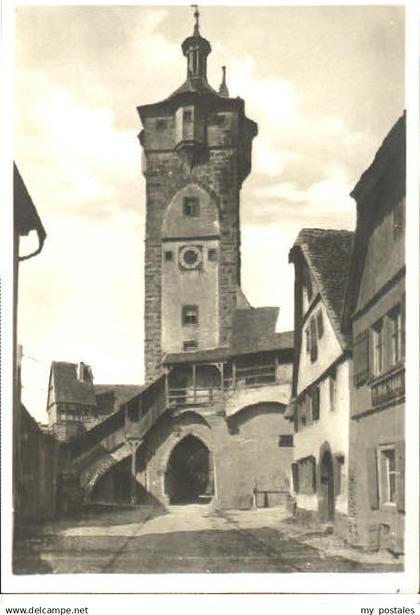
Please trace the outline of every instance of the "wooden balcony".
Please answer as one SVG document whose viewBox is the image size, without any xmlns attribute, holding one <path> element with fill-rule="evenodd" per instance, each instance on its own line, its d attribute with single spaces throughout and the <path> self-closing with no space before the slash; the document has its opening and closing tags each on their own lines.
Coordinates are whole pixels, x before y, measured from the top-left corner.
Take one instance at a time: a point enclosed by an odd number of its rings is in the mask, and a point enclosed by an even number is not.
<svg viewBox="0 0 420 615">
<path fill-rule="evenodd" d="M 184 387 L 167 387 L 167 403 L 168 407 L 172 408 L 192 406 L 201 406 L 215 403 L 223 400 L 233 393 L 235 390 L 262 387 L 277 383 L 276 366 L 274 363 L 269 365 L 239 368 L 234 369 L 232 377 L 222 377 L 219 386 L 214 385 L 205 387 L 195 385 L 194 378 L 192 383 Z"/>
</svg>

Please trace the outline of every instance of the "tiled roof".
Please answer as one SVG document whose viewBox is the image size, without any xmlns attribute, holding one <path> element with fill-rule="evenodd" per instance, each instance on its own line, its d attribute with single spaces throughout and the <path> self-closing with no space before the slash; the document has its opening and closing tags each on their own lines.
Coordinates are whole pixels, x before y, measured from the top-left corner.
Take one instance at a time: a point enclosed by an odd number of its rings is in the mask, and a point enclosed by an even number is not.
<svg viewBox="0 0 420 615">
<path fill-rule="evenodd" d="M 87 382 L 82 381 L 77 378 L 77 365 L 72 363 L 53 361 L 51 367 L 51 375 L 55 390 L 55 398 L 58 403 L 75 403 L 83 405 L 96 407 L 96 400 L 93 385 Z"/>
<path fill-rule="evenodd" d="M 276 333 L 275 328 L 279 310 L 277 307 L 260 307 L 258 308 L 238 309 L 234 312 L 231 343 L 231 354 L 234 355 L 250 354 L 255 352 L 291 348 L 293 347 L 293 332 Z"/>
<path fill-rule="evenodd" d="M 348 275 L 352 252 L 354 233 L 346 230 L 302 229 L 299 234 L 290 253 L 291 260 L 293 260 L 293 252 L 296 248 L 300 248 L 310 268 L 312 274 L 317 284 L 323 301 L 327 309 L 338 338 L 344 347 L 347 341 L 342 331 L 341 321 Z"/>
<path fill-rule="evenodd" d="M 237 309 L 234 314 L 232 335 L 230 347 L 220 347 L 215 349 L 201 350 L 189 352 L 168 353 L 163 359 L 163 364 L 167 365 L 200 363 L 224 361 L 233 357 L 246 354 L 252 354 L 258 352 L 293 349 L 293 331 L 281 332 L 274 332 L 278 314 L 278 307 L 263 307 L 261 308 L 253 308 Z"/>
<path fill-rule="evenodd" d="M 117 410 L 122 405 L 140 393 L 145 387 L 145 385 L 124 385 L 119 384 L 115 385 L 101 384 L 99 385 L 94 385 L 95 396 L 99 396 L 109 394 L 113 394 L 113 410 Z M 98 408 L 100 407 L 100 403 L 98 403 Z"/>
<path fill-rule="evenodd" d="M 241 286 L 237 285 L 236 290 L 236 305 L 238 309 L 242 309 L 251 308 L 251 306 L 243 291 L 240 287 Z"/>
<path fill-rule="evenodd" d="M 217 362 L 226 360 L 229 356 L 229 349 L 225 347 L 220 347 L 220 348 L 187 352 L 169 353 L 164 356 L 162 363 L 165 364 L 182 364 L 206 362 Z"/>
</svg>

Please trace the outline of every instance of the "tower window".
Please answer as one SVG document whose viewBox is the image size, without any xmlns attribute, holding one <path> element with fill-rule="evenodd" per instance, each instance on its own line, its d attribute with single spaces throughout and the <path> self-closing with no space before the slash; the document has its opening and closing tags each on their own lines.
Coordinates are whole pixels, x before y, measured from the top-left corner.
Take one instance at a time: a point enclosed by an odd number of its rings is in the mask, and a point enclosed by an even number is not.
<svg viewBox="0 0 420 615">
<path fill-rule="evenodd" d="M 198 345 L 196 340 L 190 340 L 188 341 L 184 341 L 183 346 L 183 350 L 186 351 L 192 351 L 196 350 Z"/>
<path fill-rule="evenodd" d="M 164 259 L 166 262 L 170 262 L 173 261 L 173 252 L 171 251 L 165 251 L 164 254 Z"/>
<path fill-rule="evenodd" d="M 199 215 L 199 199 L 196 197 L 184 197 L 183 203 L 183 207 L 184 215 L 187 216 L 194 217 L 198 217 Z"/>
<path fill-rule="evenodd" d="M 211 261 L 217 261 L 217 250 L 215 249 L 209 249 L 208 252 L 208 260 Z"/>
<path fill-rule="evenodd" d="M 182 307 L 182 325 L 198 325 L 198 306 L 194 305 L 187 305 Z"/>
<path fill-rule="evenodd" d="M 183 118 L 184 122 L 191 122 L 192 120 L 192 111 L 190 110 L 184 110 L 183 114 Z"/>
</svg>

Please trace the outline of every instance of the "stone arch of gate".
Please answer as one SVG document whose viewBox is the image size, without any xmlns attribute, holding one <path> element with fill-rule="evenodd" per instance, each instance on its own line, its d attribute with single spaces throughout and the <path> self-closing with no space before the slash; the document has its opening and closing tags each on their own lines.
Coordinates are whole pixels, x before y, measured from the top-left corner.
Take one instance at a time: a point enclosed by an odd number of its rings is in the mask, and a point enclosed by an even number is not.
<svg viewBox="0 0 420 615">
<path fill-rule="evenodd" d="M 83 494 L 83 500 L 88 503 L 96 486 L 101 479 L 120 462 L 128 458 L 132 454 L 132 450 L 128 443 L 125 443 L 112 453 L 104 452 L 102 456 L 96 459 L 93 463 L 86 465 L 80 472 L 80 482 Z"/>
<path fill-rule="evenodd" d="M 169 503 L 169 499 L 165 489 L 165 476 L 172 453 L 176 446 L 189 436 L 192 436 L 198 440 L 208 449 L 210 456 L 210 462 L 212 465 L 212 469 L 214 469 L 214 446 L 211 429 L 207 422 L 205 422 L 201 416 L 197 415 L 195 424 L 175 424 L 172 432 L 167 438 L 163 449 L 161 452 L 159 461 L 160 487 L 161 496 L 165 503 Z M 197 413 L 189 412 L 189 416 Z M 186 418 L 184 414 L 182 418 Z"/>
</svg>

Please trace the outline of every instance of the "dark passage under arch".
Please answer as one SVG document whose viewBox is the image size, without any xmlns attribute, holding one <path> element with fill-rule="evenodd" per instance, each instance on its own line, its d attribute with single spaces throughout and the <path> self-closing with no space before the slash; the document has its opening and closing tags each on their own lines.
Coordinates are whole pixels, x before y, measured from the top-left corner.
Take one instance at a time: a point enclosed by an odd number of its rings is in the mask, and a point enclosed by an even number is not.
<svg viewBox="0 0 420 615">
<path fill-rule="evenodd" d="M 169 498 L 170 504 L 205 503 L 209 501 L 213 494 L 213 476 L 212 457 L 210 451 L 204 443 L 193 435 L 189 435 L 182 439 L 173 449 L 170 456 L 165 477 L 165 491 Z"/>
</svg>

